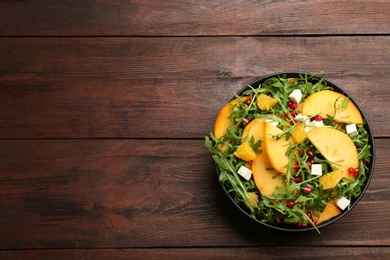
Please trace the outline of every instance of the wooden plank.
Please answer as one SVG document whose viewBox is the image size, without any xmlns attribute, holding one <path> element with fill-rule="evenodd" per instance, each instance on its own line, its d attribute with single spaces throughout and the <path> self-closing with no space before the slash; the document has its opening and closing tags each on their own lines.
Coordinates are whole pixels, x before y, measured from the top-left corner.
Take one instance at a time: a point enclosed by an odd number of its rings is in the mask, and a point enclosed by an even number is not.
<svg viewBox="0 0 390 260">
<path fill-rule="evenodd" d="M 355 259 L 386 259 L 390 257 L 390 247 L 371 247 L 367 246 L 361 247 L 308 247 L 296 246 L 292 247 L 284 246 L 277 246 L 275 247 L 261 247 L 203 248 L 161 248 L 139 249 L 69 249 L 47 250 L 30 250 L 0 251 L 0 257 L 4 259 L 78 259 L 150 259 L 190 259 L 235 259 L 240 258 L 253 259 L 328 259 L 330 256 L 334 258 Z"/>
<path fill-rule="evenodd" d="M 390 246 L 390 223 L 388 219 L 390 212 L 390 183 L 387 160 L 390 154 L 390 139 L 377 139 L 377 162 L 374 175 L 368 190 L 360 203 L 345 217 L 333 225 L 323 228 L 320 236 L 316 232 L 292 233 L 278 232 L 258 225 L 244 217 L 225 196 L 217 180 L 211 156 L 203 146 L 203 140 L 97 140 L 86 139 L 78 140 L 0 140 L 0 249 L 101 248 L 162 247 L 207 247 L 283 245 L 288 246 Z"/>
<path fill-rule="evenodd" d="M 390 79 L 390 65 L 388 61 L 390 54 L 390 37 L 225 37 L 173 37 L 161 38 L 0 38 L 0 84 L 2 89 L 0 96 L 0 139 L 13 138 L 202 138 L 211 132 L 217 113 L 236 91 L 260 76 L 282 71 L 309 71 L 317 73 L 324 69 L 327 77 L 341 86 L 354 97 L 366 113 L 371 123 L 376 137 L 387 137 L 390 132 L 390 106 L 384 106 L 390 99 L 390 91 L 386 84 Z"/>
<path fill-rule="evenodd" d="M 351 1 L 318 0 L 312 1 L 295 0 L 285 1 L 270 0 L 266 1 L 194 1 L 190 0 L 182 1 L 168 1 L 142 0 L 122 1 L 115 0 L 107 1 L 79 1 L 75 0 L 67 1 L 40 1 L 1 1 L 0 6 L 0 36 L 83 36 L 88 35 L 111 36 L 149 36 L 196 35 L 200 36 L 209 35 L 285 35 L 368 34 L 390 34 L 390 4 L 387 0 Z"/>
</svg>

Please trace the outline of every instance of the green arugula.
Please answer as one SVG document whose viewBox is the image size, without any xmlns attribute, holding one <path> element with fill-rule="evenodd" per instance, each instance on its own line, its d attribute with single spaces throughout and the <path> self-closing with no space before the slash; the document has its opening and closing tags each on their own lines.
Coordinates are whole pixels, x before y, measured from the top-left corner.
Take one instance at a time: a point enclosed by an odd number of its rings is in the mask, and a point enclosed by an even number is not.
<svg viewBox="0 0 390 260">
<path fill-rule="evenodd" d="M 289 101 L 289 94 L 295 89 L 300 89 L 303 94 L 302 103 L 310 95 L 321 90 L 332 89 L 323 78 L 319 78 L 311 73 L 300 74 L 295 80 L 288 79 L 286 75 L 270 78 L 257 88 L 248 85 L 246 90 L 240 95 L 234 94 L 234 98 L 239 100 L 239 105 L 232 105 L 232 113 L 229 118 L 235 123 L 228 128 L 224 136 L 216 138 L 211 131 L 210 137 L 205 136 L 205 146 L 210 152 L 219 170 L 219 180 L 226 188 L 228 192 L 238 205 L 244 205 L 243 207 L 252 217 L 268 223 L 280 223 L 301 224 L 305 226 L 312 226 L 319 232 L 313 220 L 308 216 L 307 211 L 318 215 L 324 210 L 328 202 L 342 196 L 351 199 L 356 198 L 361 194 L 368 169 L 366 164 L 370 163 L 371 153 L 371 147 L 369 141 L 369 135 L 363 125 L 358 125 L 358 135 L 351 138 L 358 150 L 359 168 L 360 175 L 353 180 L 344 178 L 333 188 L 324 190 L 318 181 L 319 177 L 313 177 L 307 162 L 316 163 L 322 163 L 323 173 L 332 172 L 332 165 L 338 164 L 326 160 L 312 144 L 307 139 L 299 144 L 292 144 L 288 149 L 286 154 L 289 159 L 285 176 L 285 186 L 276 188 L 271 196 L 261 195 L 252 178 L 248 182 L 237 173 L 239 168 L 248 163 L 234 156 L 234 152 L 243 141 L 242 132 L 245 126 L 245 121 L 250 121 L 257 118 L 265 118 L 277 122 L 279 127 L 284 132 L 276 137 L 281 138 L 284 134 L 288 141 L 296 125 L 290 125 L 290 121 L 294 119 L 287 105 Z M 270 94 L 277 100 L 277 104 L 268 111 L 261 111 L 257 105 L 257 99 L 260 94 Z M 326 125 L 345 132 L 343 125 L 334 121 L 334 115 L 328 115 L 323 120 Z M 261 152 L 261 141 L 255 142 L 253 136 L 248 140 L 250 145 L 257 155 Z M 346 98 L 341 106 L 341 110 L 345 109 L 350 99 Z M 246 104 L 241 96 L 249 96 L 250 104 Z M 307 153 L 308 149 L 314 152 L 314 157 L 310 159 Z M 289 208 L 286 204 L 287 201 L 294 201 L 294 206 Z M 293 170 L 293 164 L 297 164 L 301 167 L 297 171 Z M 304 191 L 308 188 L 312 189 L 310 193 Z M 298 175 L 301 181 L 295 180 Z M 336 112 L 336 103 L 334 107 Z"/>
</svg>

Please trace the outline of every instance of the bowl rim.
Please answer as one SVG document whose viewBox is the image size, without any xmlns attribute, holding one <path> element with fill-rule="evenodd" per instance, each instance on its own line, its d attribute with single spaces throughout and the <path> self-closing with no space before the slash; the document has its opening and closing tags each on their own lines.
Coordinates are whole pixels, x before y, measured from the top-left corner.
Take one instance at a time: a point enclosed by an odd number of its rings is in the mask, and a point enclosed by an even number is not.
<svg viewBox="0 0 390 260">
<path fill-rule="evenodd" d="M 368 171 L 366 174 L 366 180 L 361 193 L 357 198 L 353 198 L 349 210 L 343 210 L 341 214 L 331 219 L 316 226 L 317 229 L 320 229 L 338 221 L 352 211 L 352 210 L 358 203 L 361 200 L 369 186 L 374 172 L 376 156 L 376 151 L 373 133 L 371 126 L 364 112 L 360 106 L 349 93 L 332 81 L 322 76 L 318 76 L 312 73 L 317 78 L 323 78 L 327 85 L 333 88 L 333 90 L 346 96 L 355 104 L 364 119 L 365 123 L 364 127 L 369 134 L 369 142 L 371 146 L 371 160 L 368 166 Z M 302 232 L 314 230 L 316 229 L 311 226 L 297 228 L 293 225 L 283 224 L 275 224 L 263 222 L 259 219 L 253 217 L 239 205 L 235 202 L 233 197 L 228 191 L 223 183 L 219 182 L 223 190 L 231 202 L 242 212 L 253 221 L 264 226 L 281 231 L 296 232 Z M 296 77 L 304 74 L 308 74 L 311 72 L 287 71 L 285 72 L 278 72 L 266 75 L 256 79 L 239 90 L 236 94 L 240 96 L 251 86 L 258 89 L 260 83 L 264 82 L 270 78 L 285 75 L 288 77 Z M 218 177 L 220 176 L 217 164 L 214 163 Z M 234 95 L 230 100 L 230 101 L 235 99 Z"/>
</svg>

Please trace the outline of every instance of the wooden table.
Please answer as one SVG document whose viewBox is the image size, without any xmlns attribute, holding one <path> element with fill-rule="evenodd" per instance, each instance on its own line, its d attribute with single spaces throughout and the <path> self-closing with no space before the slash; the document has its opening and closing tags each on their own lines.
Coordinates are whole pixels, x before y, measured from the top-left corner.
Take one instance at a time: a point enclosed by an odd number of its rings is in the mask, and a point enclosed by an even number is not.
<svg viewBox="0 0 390 260">
<path fill-rule="evenodd" d="M 287 1 L 253 1 L 193 0 L 173 1 L 141 0 L 0 1 L 0 259 L 117 258 L 149 259 L 260 258 L 326 258 L 330 255 L 339 258 L 385 259 L 390 257 L 390 166 L 390 2 L 386 0 L 346 1 L 341 0 Z M 204 146 L 204 137 L 212 131 L 215 118 L 219 110 L 235 92 L 256 78 L 280 71 L 325 72 L 327 78 L 337 83 L 352 95 L 365 112 L 373 128 L 377 152 L 375 172 L 364 198 L 352 212 L 335 224 L 322 229 L 321 236 L 315 232 L 291 233 L 278 232 L 247 221 L 225 196 L 218 182 L 211 156 Z"/>
</svg>

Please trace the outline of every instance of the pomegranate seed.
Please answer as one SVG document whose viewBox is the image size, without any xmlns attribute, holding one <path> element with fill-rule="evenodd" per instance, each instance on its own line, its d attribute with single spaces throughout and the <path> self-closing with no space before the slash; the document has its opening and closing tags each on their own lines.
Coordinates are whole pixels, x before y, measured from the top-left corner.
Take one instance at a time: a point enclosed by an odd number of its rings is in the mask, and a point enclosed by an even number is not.
<svg viewBox="0 0 390 260">
<path fill-rule="evenodd" d="M 242 122 L 246 123 L 247 125 L 250 121 L 246 118 L 242 118 Z"/>
<path fill-rule="evenodd" d="M 323 119 L 320 115 L 316 115 L 318 116 L 315 116 L 315 121 L 322 121 Z"/>
<path fill-rule="evenodd" d="M 359 169 L 357 168 L 356 167 L 353 171 L 354 176 L 357 177 L 359 174 Z"/>
<path fill-rule="evenodd" d="M 247 105 L 250 105 L 251 104 L 251 100 L 249 99 L 247 100 L 246 100 L 243 102 Z"/>
<path fill-rule="evenodd" d="M 293 125 L 298 124 L 300 122 L 296 119 L 292 120 L 291 119 L 290 124 Z"/>
<path fill-rule="evenodd" d="M 312 164 L 310 161 L 307 161 L 306 163 L 309 168 L 311 168 Z"/>
<path fill-rule="evenodd" d="M 287 207 L 289 208 L 293 208 L 294 206 L 294 202 L 290 201 L 288 202 L 287 203 Z"/>
<path fill-rule="evenodd" d="M 301 228 L 302 226 L 302 222 L 298 222 L 296 225 L 297 228 Z"/>
<path fill-rule="evenodd" d="M 298 171 L 300 169 L 300 165 L 299 164 L 295 164 L 291 167 L 296 171 Z"/>
<path fill-rule="evenodd" d="M 307 155 L 312 158 L 314 157 L 314 153 L 310 150 L 307 150 Z"/>
<path fill-rule="evenodd" d="M 296 111 L 295 110 L 291 110 L 290 113 L 294 118 L 296 114 Z"/>
<path fill-rule="evenodd" d="M 366 160 L 363 160 L 363 163 L 366 167 L 368 163 Z"/>
<path fill-rule="evenodd" d="M 248 164 L 252 164 L 253 162 L 253 160 L 251 160 L 247 161 Z"/>
<path fill-rule="evenodd" d="M 313 219 L 312 221 L 315 226 L 317 223 L 317 219 Z"/>
<path fill-rule="evenodd" d="M 293 103 L 294 104 L 293 102 L 289 102 L 287 103 L 288 107 L 292 108 L 291 107 Z"/>
<path fill-rule="evenodd" d="M 312 188 L 310 187 L 304 187 L 303 190 L 306 194 L 310 194 L 312 192 Z"/>
<path fill-rule="evenodd" d="M 307 215 L 311 220 L 312 218 L 312 214 L 309 210 L 307 213 Z"/>
<path fill-rule="evenodd" d="M 297 109 L 298 107 L 299 106 L 295 103 L 292 103 L 290 107 L 292 109 Z"/>
<path fill-rule="evenodd" d="M 298 177 L 300 176 L 296 177 L 295 178 L 295 182 L 300 183 L 302 181 L 302 177 Z"/>
<path fill-rule="evenodd" d="M 350 167 L 348 169 L 348 173 L 353 176 L 354 174 L 354 168 Z"/>
<path fill-rule="evenodd" d="M 285 112 L 283 116 L 285 117 L 283 118 L 289 119 L 290 118 L 288 114 L 286 113 Z"/>
</svg>

